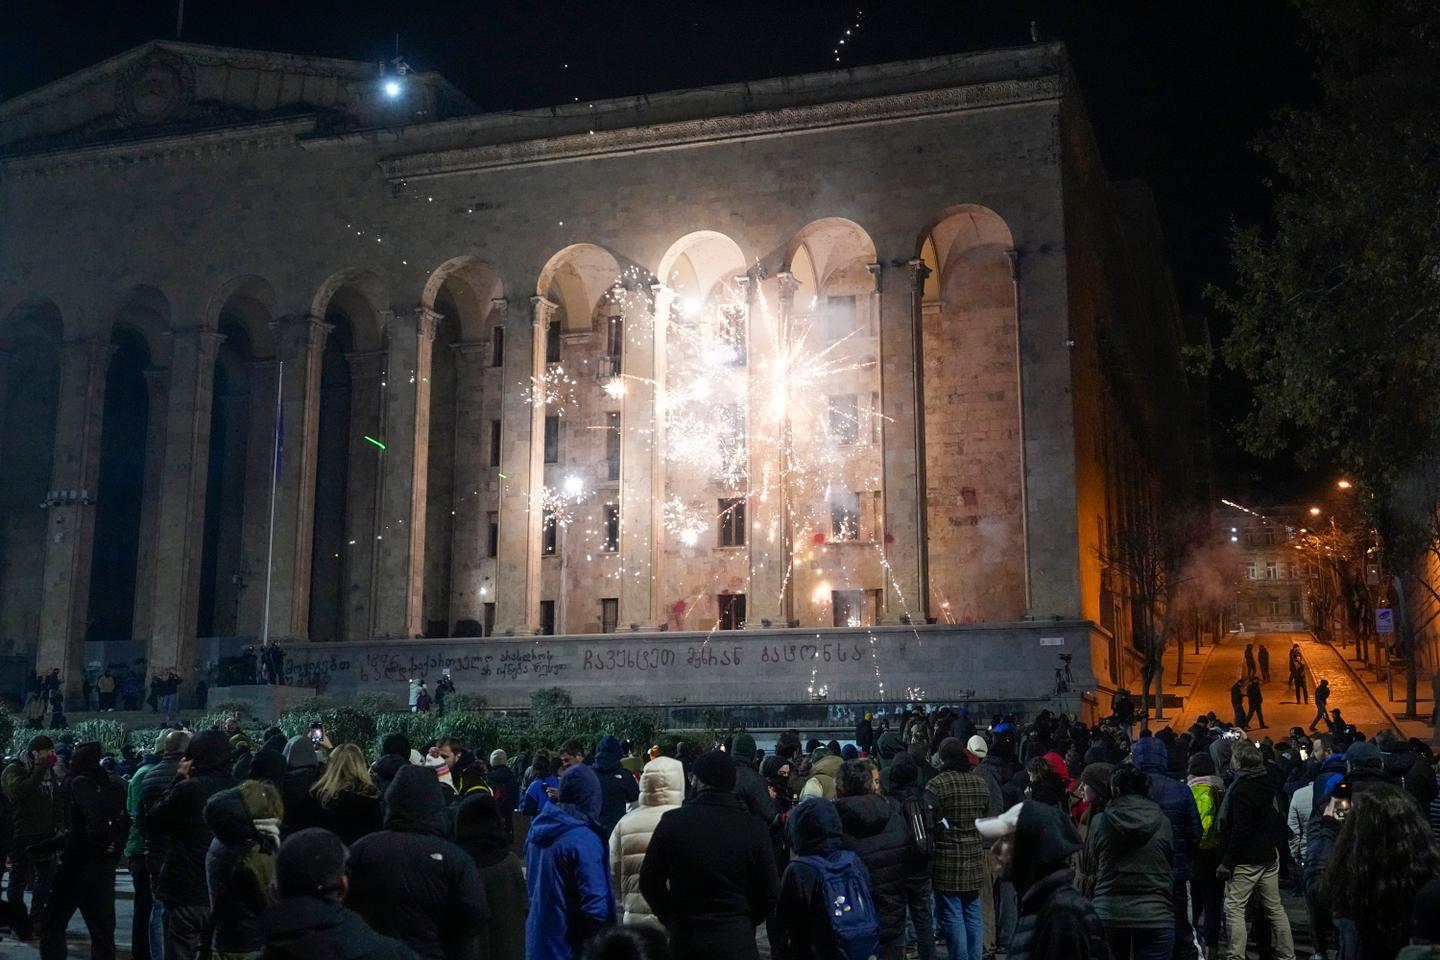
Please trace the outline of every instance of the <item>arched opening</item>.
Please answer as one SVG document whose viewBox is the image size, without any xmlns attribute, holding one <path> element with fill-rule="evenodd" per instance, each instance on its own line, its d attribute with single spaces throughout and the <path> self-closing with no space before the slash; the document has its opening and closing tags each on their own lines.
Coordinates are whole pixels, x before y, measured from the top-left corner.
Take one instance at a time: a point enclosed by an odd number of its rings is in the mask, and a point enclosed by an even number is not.
<svg viewBox="0 0 1440 960">
<path fill-rule="evenodd" d="M 926 281 L 922 305 L 925 449 L 931 612 L 943 622 L 1003 622 L 1021 619 L 1025 611 L 1025 543 L 1016 304 L 1010 257 L 1014 244 L 1009 228 L 992 210 L 967 204 L 946 212 L 920 240 L 919 252 L 932 274 Z"/>
<path fill-rule="evenodd" d="M 430 278 L 421 305 L 439 314 L 431 358 L 429 428 L 426 487 L 426 526 L 421 619 L 427 636 L 472 635 L 481 621 L 480 575 L 476 561 L 488 552 L 488 529 L 480 523 L 495 507 L 487 491 L 481 510 L 482 464 L 489 464 L 489 420 L 499 415 L 492 409 L 486 417 L 482 368 L 491 359 L 480 345 L 493 335 L 494 301 L 504 293 L 498 278 L 489 265 L 468 256 L 447 262 Z M 462 372 L 455 344 L 465 344 L 473 350 Z M 456 546 L 457 533 L 475 542 Z M 460 619 L 468 621 L 461 629 L 455 626 Z"/>
<path fill-rule="evenodd" d="M 324 321 L 331 326 L 322 355 L 319 396 L 309 618 L 309 636 L 312 641 L 330 641 L 344 638 L 344 614 L 347 598 L 347 518 L 350 495 L 349 459 L 350 455 L 351 377 L 347 355 L 353 349 L 353 326 L 343 305 L 348 298 L 337 297 Z"/>
<path fill-rule="evenodd" d="M 138 559 L 141 539 L 141 511 L 145 493 L 147 446 L 158 439 L 149 437 L 150 399 L 146 376 L 151 364 L 151 348 L 144 335 L 126 322 L 116 322 L 111 331 L 112 354 L 107 368 L 88 609 L 86 640 L 114 642 L 133 639 Z"/>
<path fill-rule="evenodd" d="M 38 647 L 42 599 L 47 517 L 40 505 L 50 487 L 54 458 L 55 429 L 60 383 L 60 345 L 63 335 L 60 311 L 50 301 L 35 300 L 20 304 L 0 326 L 0 439 L 6 454 L 0 458 L 0 598 L 0 641 L 16 644 L 19 652 Z"/>
</svg>

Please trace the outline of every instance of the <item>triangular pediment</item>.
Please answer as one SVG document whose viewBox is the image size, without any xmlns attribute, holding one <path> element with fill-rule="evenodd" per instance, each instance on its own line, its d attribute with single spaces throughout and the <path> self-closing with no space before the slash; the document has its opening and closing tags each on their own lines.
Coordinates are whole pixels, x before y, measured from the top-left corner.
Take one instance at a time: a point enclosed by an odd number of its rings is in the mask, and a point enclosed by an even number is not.
<svg viewBox="0 0 1440 960">
<path fill-rule="evenodd" d="M 246 125 L 301 116 L 319 116 L 325 128 L 335 130 L 435 118 L 467 112 L 470 104 L 438 74 L 410 74 L 402 104 L 384 97 L 377 63 L 244 50 L 168 41 L 154 41 L 0 104 L 0 153 L 12 156 Z"/>
</svg>

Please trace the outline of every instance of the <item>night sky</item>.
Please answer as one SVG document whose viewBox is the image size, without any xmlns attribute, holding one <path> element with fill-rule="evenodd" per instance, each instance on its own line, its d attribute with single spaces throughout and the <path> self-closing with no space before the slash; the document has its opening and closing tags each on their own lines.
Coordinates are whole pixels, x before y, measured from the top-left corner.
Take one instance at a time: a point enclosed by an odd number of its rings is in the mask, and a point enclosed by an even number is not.
<svg viewBox="0 0 1440 960">
<path fill-rule="evenodd" d="M 1265 222 L 1265 165 L 1248 145 L 1278 107 L 1312 98 L 1311 67 L 1299 44 L 1299 22 L 1284 0 L 999 0 L 921 4 L 837 2 L 588 2 L 416 0 L 381 4 L 313 0 L 187 0 L 182 39 L 195 42 L 377 61 L 394 56 L 395 35 L 410 66 L 440 71 L 485 109 L 512 109 L 866 64 L 1029 42 L 1033 20 L 1042 39 L 1068 42 L 1111 178 L 1144 178 L 1155 189 L 1183 310 L 1209 313 L 1213 332 L 1224 333 L 1202 295 L 1207 283 L 1226 281 L 1226 235 L 1232 222 Z M 10 97 L 152 39 L 174 37 L 177 0 L 8 0 L 0 3 L 0 98 Z M 1229 426 L 1249 403 L 1242 384 L 1224 374 L 1213 383 L 1217 492 L 1273 499 L 1299 481 L 1286 460 L 1260 465 L 1239 454 Z"/>
</svg>

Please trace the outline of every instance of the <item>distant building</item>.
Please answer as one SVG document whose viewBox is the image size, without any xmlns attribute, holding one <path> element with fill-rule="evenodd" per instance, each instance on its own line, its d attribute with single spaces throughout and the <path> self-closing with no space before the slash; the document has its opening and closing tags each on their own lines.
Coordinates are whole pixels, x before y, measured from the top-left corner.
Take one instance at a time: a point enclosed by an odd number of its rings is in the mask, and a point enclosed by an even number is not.
<svg viewBox="0 0 1440 960">
<path fill-rule="evenodd" d="M 1284 506 L 1257 512 L 1222 504 L 1214 510 L 1215 529 L 1221 540 L 1231 543 L 1238 551 L 1240 556 L 1235 600 L 1227 613 L 1228 629 L 1245 633 L 1306 630 L 1309 622 L 1307 584 L 1311 572 L 1304 552 L 1297 548 L 1297 541 L 1304 526 L 1305 512 L 1300 507 Z"/>
</svg>

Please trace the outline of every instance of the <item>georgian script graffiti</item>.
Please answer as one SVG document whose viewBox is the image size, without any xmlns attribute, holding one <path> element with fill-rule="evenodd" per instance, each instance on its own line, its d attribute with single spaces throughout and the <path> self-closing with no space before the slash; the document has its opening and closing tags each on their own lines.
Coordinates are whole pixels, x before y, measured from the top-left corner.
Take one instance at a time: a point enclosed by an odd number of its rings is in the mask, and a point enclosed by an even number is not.
<svg viewBox="0 0 1440 960">
<path fill-rule="evenodd" d="M 582 657 L 582 672 L 646 672 L 672 668 L 677 666 L 692 669 L 739 667 L 743 660 L 741 647 L 721 644 L 698 644 L 687 647 L 683 654 L 678 648 L 668 647 L 609 648 L 596 650 L 586 649 Z"/>
<path fill-rule="evenodd" d="M 571 665 L 561 662 L 554 652 L 546 650 L 506 650 L 499 653 L 479 653 L 455 656 L 391 653 L 368 654 L 360 664 L 361 681 L 384 680 L 402 682 L 410 679 L 437 675 L 448 668 L 455 677 L 517 679 L 528 677 L 553 678 L 561 676 Z"/>
<path fill-rule="evenodd" d="M 761 659 L 762 663 L 803 663 L 817 661 L 827 663 L 834 662 L 843 663 L 861 660 L 863 651 L 859 644 L 832 643 L 811 643 L 795 644 L 767 644 L 762 648 Z"/>
</svg>

